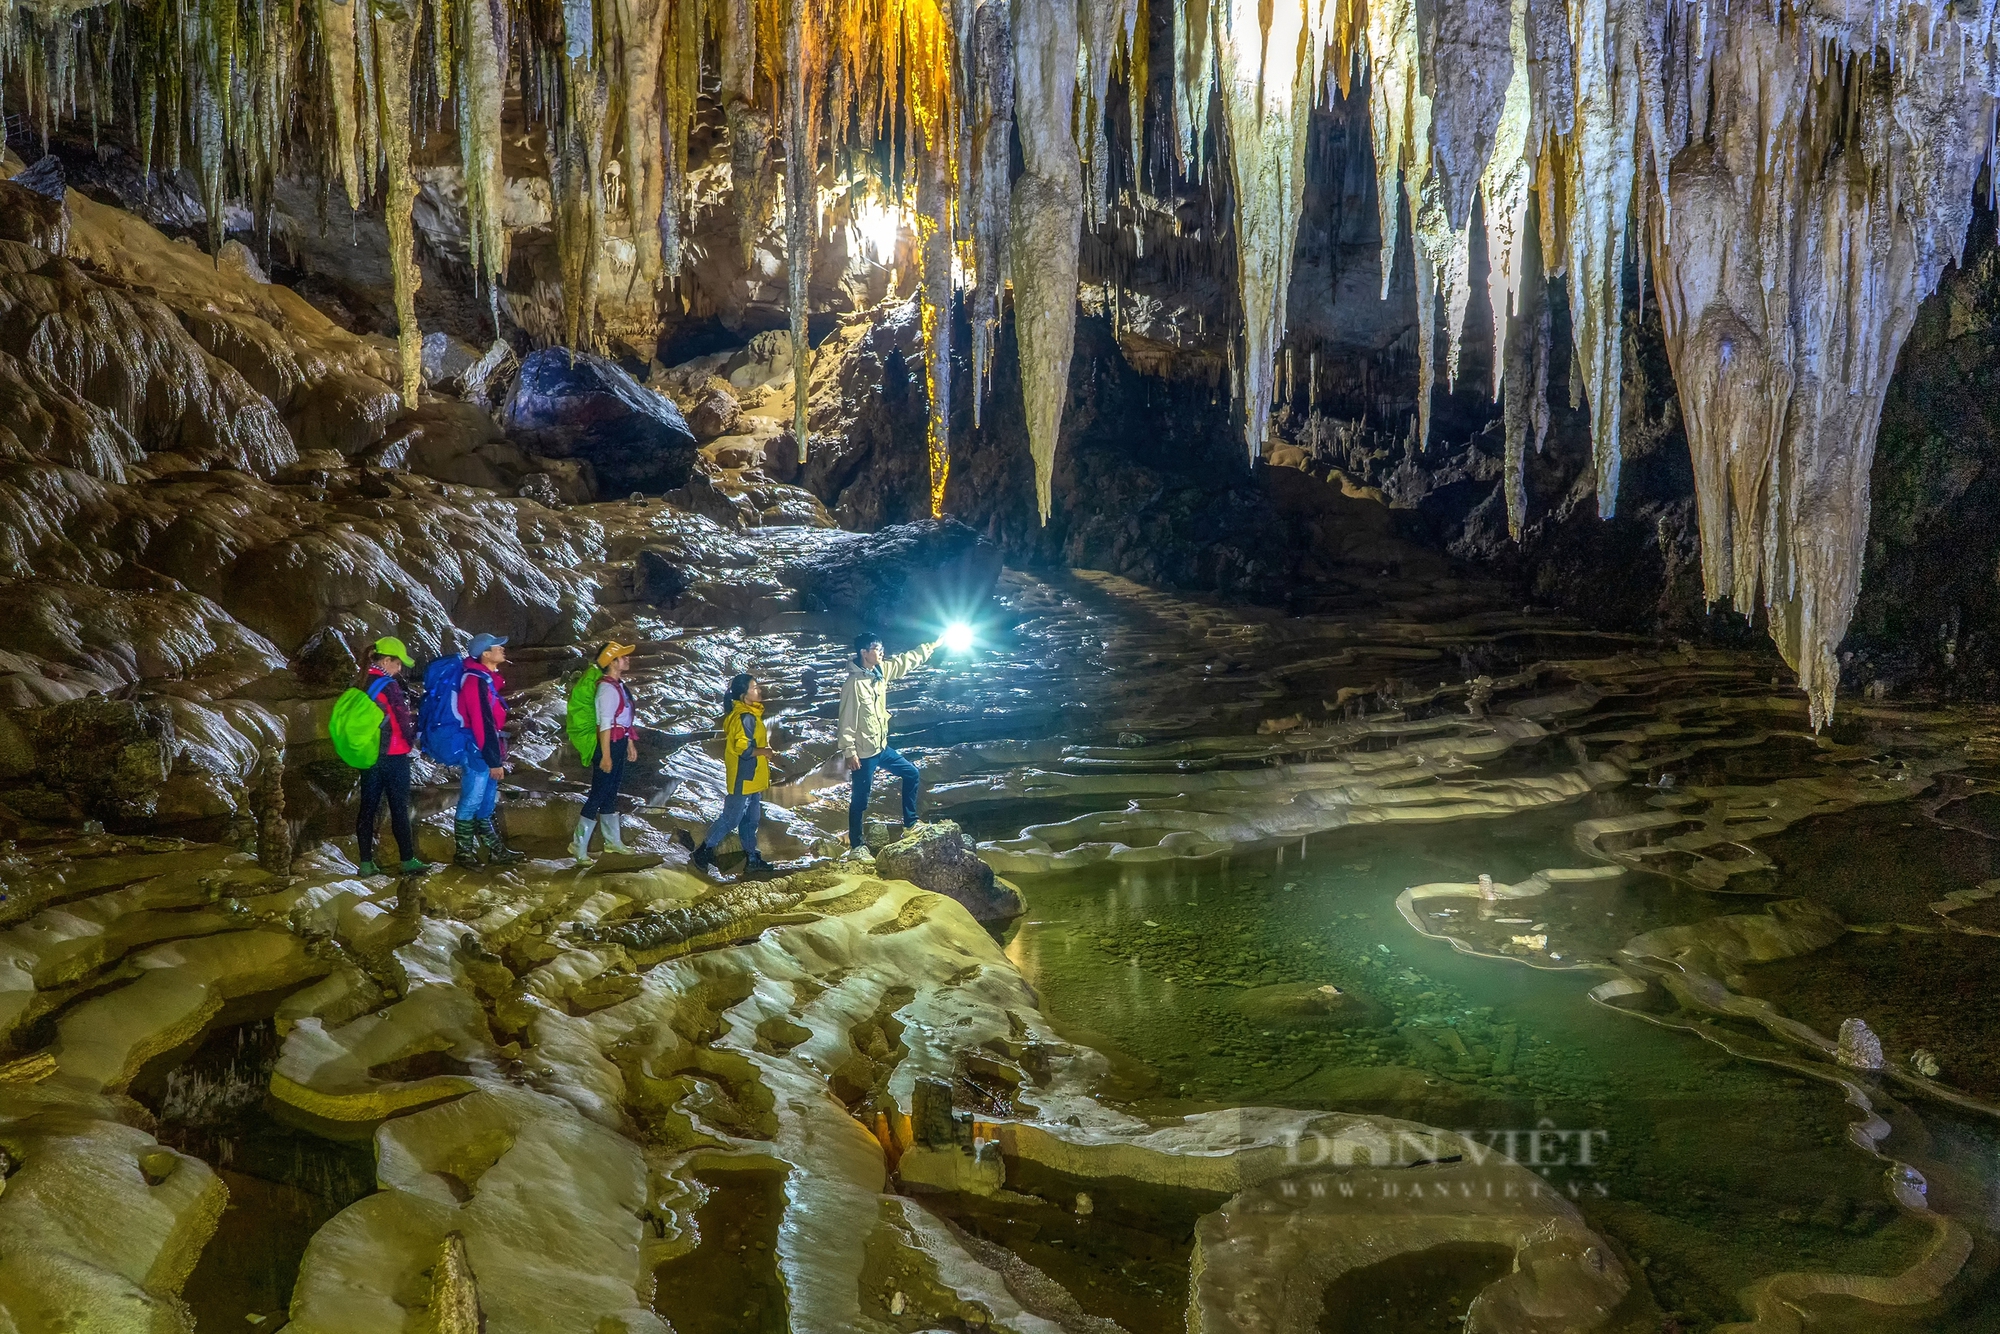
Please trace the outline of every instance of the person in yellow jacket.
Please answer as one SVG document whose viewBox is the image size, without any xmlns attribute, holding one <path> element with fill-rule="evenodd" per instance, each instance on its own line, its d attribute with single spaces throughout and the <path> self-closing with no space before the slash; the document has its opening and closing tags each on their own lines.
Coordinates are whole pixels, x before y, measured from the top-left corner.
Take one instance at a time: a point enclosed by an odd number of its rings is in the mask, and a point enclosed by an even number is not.
<svg viewBox="0 0 2000 1334">
<path fill-rule="evenodd" d="M 704 869 L 714 865 L 715 851 L 733 828 L 738 832 L 746 858 L 745 874 L 766 874 L 773 869 L 760 857 L 757 842 L 764 793 L 770 785 L 769 759 L 772 753 L 768 740 L 760 681 L 746 672 L 732 678 L 729 688 L 730 709 L 722 721 L 725 775 L 728 784 L 721 816 L 712 824 L 692 859 L 695 866 Z"/>
<path fill-rule="evenodd" d="M 902 820 L 905 832 L 917 824 L 921 779 L 917 767 L 889 745 L 888 685 L 926 663 L 939 645 L 935 640 L 908 652 L 885 658 L 879 637 L 871 633 L 857 637 L 847 679 L 842 690 L 837 742 L 845 769 L 852 774 L 849 822 L 851 856 L 864 849 L 864 821 L 877 768 L 902 780 Z"/>
</svg>

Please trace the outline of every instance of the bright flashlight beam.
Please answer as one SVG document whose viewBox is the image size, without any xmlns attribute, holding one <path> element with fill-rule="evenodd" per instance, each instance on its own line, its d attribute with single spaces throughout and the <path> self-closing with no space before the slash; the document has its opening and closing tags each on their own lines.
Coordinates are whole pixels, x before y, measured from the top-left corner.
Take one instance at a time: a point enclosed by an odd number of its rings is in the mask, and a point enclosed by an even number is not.
<svg viewBox="0 0 2000 1334">
<path fill-rule="evenodd" d="M 971 626 L 963 622 L 954 622 L 946 627 L 941 637 L 945 647 L 955 653 L 961 653 L 970 649 L 974 642 L 974 632 Z"/>
</svg>

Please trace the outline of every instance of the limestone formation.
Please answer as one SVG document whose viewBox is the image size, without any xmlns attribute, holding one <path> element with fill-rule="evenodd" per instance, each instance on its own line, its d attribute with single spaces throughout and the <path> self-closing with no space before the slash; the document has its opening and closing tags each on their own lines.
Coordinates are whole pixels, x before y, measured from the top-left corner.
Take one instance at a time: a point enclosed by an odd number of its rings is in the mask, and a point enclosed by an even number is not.
<svg viewBox="0 0 2000 1334">
<path fill-rule="evenodd" d="M 1025 908 L 1016 889 L 997 881 L 991 868 L 975 854 L 971 842 L 953 821 L 928 822 L 881 849 L 876 858 L 878 872 L 890 878 L 906 880 L 955 900 L 980 923 L 1000 925 L 1019 917 Z"/>
<path fill-rule="evenodd" d="M 398 349 L 393 380 L 406 406 L 417 405 L 421 343 L 415 230 L 443 226 L 421 195 L 418 128 L 453 104 L 453 223 L 477 285 L 501 284 L 519 224 L 508 223 L 507 104 L 524 76 L 500 53 L 516 35 L 559 82 L 542 157 L 559 261 L 541 293 L 509 293 L 518 313 L 556 297 L 562 341 L 596 351 L 600 318 L 649 356 L 700 221 L 688 133 L 705 60 L 719 83 L 728 142 L 725 199 L 746 273 L 767 253 L 787 271 L 771 295 L 792 331 L 792 434 L 805 461 L 812 368 L 808 316 L 829 298 L 815 268 L 829 220 L 867 204 L 916 221 L 931 413 L 933 510 L 942 505 L 951 430 L 952 297 L 969 292 L 973 383 L 985 386 L 1004 281 L 1011 284 L 1038 509 L 1046 522 L 1071 366 L 1082 233 L 1124 229 L 1143 253 L 1152 163 L 1198 183 L 1209 137 L 1232 185 L 1235 289 L 1227 355 L 1250 456 L 1261 453 L 1279 385 L 1310 122 L 1366 65 L 1386 296 L 1404 211 L 1415 253 L 1418 448 L 1428 439 L 1436 357 L 1454 383 L 1470 294 L 1472 218 L 1483 217 L 1496 367 L 1523 338 L 1522 365 L 1547 366 L 1536 273 L 1565 285 L 1578 374 L 1571 391 L 1590 412 L 1599 511 L 1619 509 L 1627 257 L 1654 287 L 1688 416 L 1707 596 L 1764 613 L 1823 723 L 1838 685 L 1834 654 L 1857 601 L 1875 423 L 1915 307 L 1962 251 L 2000 69 L 1992 18 L 1914 0 L 1837 10 L 1817 1 L 1725 16 L 1688 0 L 1495 0 L 1447 21 L 1407 2 L 1176 0 L 1161 21 L 1175 58 L 1156 73 L 1135 3 L 899 5 L 726 6 L 714 49 L 691 8 L 662 1 L 575 10 L 549 30 L 482 10 L 383 7 L 255 5 L 240 34 L 258 93 L 237 116 L 216 56 L 240 31 L 205 19 L 141 43 L 90 42 L 20 6 L 6 20 L 37 121 L 85 110 L 57 94 L 81 60 L 99 99 L 131 87 L 141 170 L 190 158 L 213 244 L 232 188 L 246 195 L 265 238 L 286 154 L 280 106 L 296 92 L 323 102 L 329 129 L 301 151 L 356 209 L 380 184 Z M 1149 157 L 1145 103 L 1163 75 L 1174 151 Z M 1509 449 L 1545 433 L 1546 422 L 1509 401 Z M 133 2 L 78 7 L 82 27 L 108 32 Z M 1001 160 L 1010 125 L 1022 143 L 1024 174 L 1010 185 Z M 16 239 L 61 250 L 59 212 Z M 1494 376 L 1539 401 L 1540 374 Z M 836 162 L 862 172 L 830 192 L 819 182 Z M 766 237 L 776 195 L 785 198 L 783 241 Z M 784 190 L 773 181 L 772 133 L 784 142 Z M 1130 114 L 1129 128 L 1111 125 L 1114 81 Z M 420 29 L 435 69 L 414 70 Z"/>
</svg>

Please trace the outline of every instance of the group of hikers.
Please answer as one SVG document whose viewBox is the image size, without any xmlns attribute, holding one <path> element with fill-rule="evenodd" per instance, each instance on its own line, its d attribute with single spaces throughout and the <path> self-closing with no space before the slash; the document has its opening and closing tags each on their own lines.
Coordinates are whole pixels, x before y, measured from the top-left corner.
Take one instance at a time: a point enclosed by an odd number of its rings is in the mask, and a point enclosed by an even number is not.
<svg viewBox="0 0 2000 1334">
<path fill-rule="evenodd" d="M 457 655 L 442 656 L 425 670 L 421 703 L 414 713 L 401 677 L 416 664 L 402 640 L 389 636 L 374 641 L 359 684 L 337 701 L 329 730 L 341 758 L 362 772 L 356 835 L 360 874 L 418 875 L 436 869 L 419 855 L 411 817 L 412 756 L 418 752 L 461 772 L 453 862 L 461 867 L 502 866 L 522 861 L 526 855 L 508 846 L 494 818 L 502 780 L 508 767 L 505 688 L 506 637 L 480 633 Z M 627 854 L 617 805 L 626 768 L 639 759 L 637 713 L 627 678 L 637 646 L 613 641 L 603 644 L 569 692 L 565 731 L 589 777 L 589 790 L 569 847 L 577 863 L 587 862 L 595 833 L 608 853 Z M 935 640 L 899 655 L 885 656 L 880 637 L 871 633 L 856 637 L 841 694 L 836 752 L 850 781 L 849 855 L 873 855 L 866 842 L 865 816 L 878 771 L 901 779 L 903 829 L 917 825 L 921 778 L 917 766 L 889 745 L 888 686 L 927 662 L 939 644 Z M 772 871 L 757 848 L 764 796 L 771 786 L 771 758 L 762 681 L 745 671 L 727 682 L 727 709 L 720 726 L 726 786 L 722 809 L 692 853 L 693 865 L 704 872 L 715 866 L 717 852 L 732 830 L 739 836 L 749 876 Z M 400 863 L 386 866 L 377 862 L 377 825 L 386 804 Z"/>
</svg>

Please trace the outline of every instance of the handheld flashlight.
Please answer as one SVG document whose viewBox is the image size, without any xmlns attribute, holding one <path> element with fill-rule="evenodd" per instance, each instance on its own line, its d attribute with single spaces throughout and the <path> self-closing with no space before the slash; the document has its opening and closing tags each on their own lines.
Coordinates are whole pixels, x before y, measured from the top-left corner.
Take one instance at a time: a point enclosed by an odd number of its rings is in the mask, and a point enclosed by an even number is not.
<svg viewBox="0 0 2000 1334">
<path fill-rule="evenodd" d="M 953 622 L 944 629 L 941 639 L 945 647 L 953 653 L 963 653 L 972 647 L 975 637 L 972 627 L 964 622 Z"/>
</svg>

